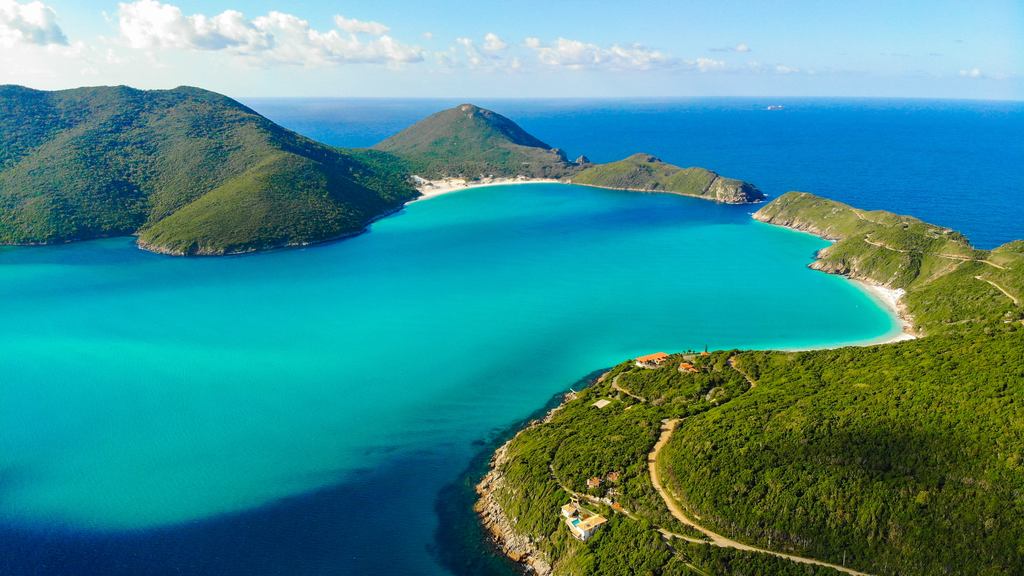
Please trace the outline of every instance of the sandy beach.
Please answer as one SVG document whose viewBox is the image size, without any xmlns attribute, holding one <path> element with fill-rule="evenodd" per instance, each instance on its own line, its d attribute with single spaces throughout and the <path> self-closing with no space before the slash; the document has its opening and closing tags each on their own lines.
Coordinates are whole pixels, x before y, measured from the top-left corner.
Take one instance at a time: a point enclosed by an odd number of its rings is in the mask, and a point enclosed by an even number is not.
<svg viewBox="0 0 1024 576">
<path fill-rule="evenodd" d="M 529 178 L 520 176 L 512 178 L 483 178 L 472 181 L 460 178 L 448 178 L 437 180 L 428 180 L 414 175 L 416 189 L 423 195 L 413 201 L 421 201 L 449 193 L 474 188 L 491 186 L 545 183 L 557 183 L 561 181 L 555 179 Z"/>
<path fill-rule="evenodd" d="M 901 325 L 901 332 L 891 337 L 874 342 L 872 344 L 890 343 L 914 339 L 918 337 L 913 330 L 913 324 L 901 300 L 905 293 L 904 289 L 892 289 L 857 279 L 848 278 L 870 294 L 876 301 L 882 304 L 885 308 L 898 317 Z"/>
</svg>

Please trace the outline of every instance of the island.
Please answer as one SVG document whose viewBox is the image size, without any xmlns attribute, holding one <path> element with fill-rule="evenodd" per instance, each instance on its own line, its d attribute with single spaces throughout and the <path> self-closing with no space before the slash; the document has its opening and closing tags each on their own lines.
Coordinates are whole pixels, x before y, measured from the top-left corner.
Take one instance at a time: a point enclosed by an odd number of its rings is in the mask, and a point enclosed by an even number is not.
<svg viewBox="0 0 1024 576">
<path fill-rule="evenodd" d="M 478 486 L 477 512 L 502 552 L 538 574 L 842 574 L 903 575 L 1015 573 L 1024 562 L 1020 541 L 1024 487 L 1024 423 L 1017 414 L 1024 399 L 1024 240 L 980 251 L 955 231 L 884 211 L 867 211 L 807 193 L 790 192 L 770 202 L 753 215 L 759 221 L 819 235 L 835 242 L 818 253 L 810 267 L 899 291 L 901 308 L 915 339 L 890 344 L 794 352 L 741 350 L 658 352 L 614 366 L 584 390 L 571 393 L 543 418 L 530 423 L 495 452 L 490 470 Z M 584 534 L 571 525 L 572 518 L 602 517 L 602 524 Z M 582 515 L 565 518 L 564 506 Z"/>
<path fill-rule="evenodd" d="M 417 198 L 482 184 L 547 181 L 690 195 L 721 202 L 757 202 L 764 197 L 753 186 L 700 168 L 681 169 L 640 155 L 606 165 L 593 165 L 583 156 L 574 162 L 500 114 L 468 103 L 434 114 L 369 149 L 337 148 L 319 143 L 283 128 L 227 96 L 193 87 L 146 91 L 125 87 L 97 87 L 48 92 L 17 86 L 0 86 L 0 106 L 7 112 L 0 119 L 0 245 L 45 245 L 135 234 L 139 248 L 175 256 L 216 256 L 309 245 L 362 233 L 374 220 L 393 213 Z"/>
</svg>

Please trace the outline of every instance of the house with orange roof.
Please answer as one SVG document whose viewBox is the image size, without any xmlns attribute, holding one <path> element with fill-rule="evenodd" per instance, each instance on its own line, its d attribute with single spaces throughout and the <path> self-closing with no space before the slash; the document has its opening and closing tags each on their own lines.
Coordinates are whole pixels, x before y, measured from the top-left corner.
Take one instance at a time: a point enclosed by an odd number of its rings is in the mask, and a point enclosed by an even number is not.
<svg viewBox="0 0 1024 576">
<path fill-rule="evenodd" d="M 663 352 L 658 352 L 642 356 L 635 359 L 635 364 L 637 367 L 653 369 L 658 367 L 664 363 L 669 357 L 669 355 Z"/>
<path fill-rule="evenodd" d="M 696 373 L 700 371 L 691 363 L 689 362 L 682 362 L 679 366 L 679 371 L 686 373 Z"/>
<path fill-rule="evenodd" d="M 562 514 L 565 518 L 566 523 L 574 537 L 581 541 L 585 541 L 592 537 L 598 528 L 607 522 L 607 519 L 602 516 L 590 512 L 580 507 L 577 503 L 573 502 L 562 507 Z"/>
</svg>

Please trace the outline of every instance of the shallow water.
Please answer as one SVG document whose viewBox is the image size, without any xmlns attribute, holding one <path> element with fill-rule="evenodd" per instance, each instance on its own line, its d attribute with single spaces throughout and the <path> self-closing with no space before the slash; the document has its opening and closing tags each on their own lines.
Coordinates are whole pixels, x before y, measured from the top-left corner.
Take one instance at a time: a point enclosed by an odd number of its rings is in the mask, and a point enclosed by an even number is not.
<svg viewBox="0 0 1024 576">
<path fill-rule="evenodd" d="M 748 207 L 724 206 L 689 198 L 544 184 L 473 189 L 411 204 L 403 212 L 375 223 L 368 234 L 328 245 L 243 257 L 180 260 L 137 251 L 129 238 L 0 252 L 0 574 L 446 574 L 437 561 L 452 535 L 437 536 L 439 496 L 489 440 L 588 373 L 642 353 L 660 350 L 815 346 L 875 339 L 899 331 L 895 321 L 853 283 L 805 268 L 823 240 L 755 222 Z"/>
</svg>

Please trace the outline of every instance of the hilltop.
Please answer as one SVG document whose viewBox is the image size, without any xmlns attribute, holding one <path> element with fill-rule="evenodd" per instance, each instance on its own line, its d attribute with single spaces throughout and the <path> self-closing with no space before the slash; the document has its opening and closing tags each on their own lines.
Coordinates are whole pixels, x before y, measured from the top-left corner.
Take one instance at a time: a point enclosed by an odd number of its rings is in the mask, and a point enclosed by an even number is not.
<svg viewBox="0 0 1024 576">
<path fill-rule="evenodd" d="M 1024 560 L 1018 536 L 1024 531 L 1020 494 L 1024 493 L 1024 426 L 1019 409 L 1024 397 L 1024 241 L 1011 242 L 991 251 L 974 249 L 962 234 L 909 216 L 860 209 L 806 193 L 787 193 L 756 212 L 757 220 L 817 234 L 837 241 L 819 253 L 811 267 L 901 289 L 921 338 L 892 344 L 799 352 L 736 350 L 672 355 L 658 367 L 644 368 L 629 360 L 613 368 L 584 391 L 571 395 L 559 409 L 519 433 L 499 450 L 481 487 L 481 515 L 508 551 L 547 574 L 838 574 L 837 568 L 873 575 L 990 574 L 1016 573 Z M 573 498 L 610 521 L 585 543 L 573 538 L 559 516 L 559 508 Z"/>
<path fill-rule="evenodd" d="M 374 149 L 394 154 L 406 162 L 410 170 L 417 175 L 429 179 L 459 177 L 472 180 L 482 177 L 500 177 L 561 178 L 571 174 L 577 167 L 568 161 L 563 152 L 548 145 L 528 133 L 511 120 L 495 112 L 470 104 L 463 104 L 456 107 L 436 113 L 374 146 Z"/>
<path fill-rule="evenodd" d="M 584 155 L 574 162 L 568 161 L 564 153 L 531 135 L 511 120 L 495 112 L 470 104 L 462 105 L 436 113 L 376 145 L 374 149 L 390 153 L 401 159 L 411 173 L 426 179 L 460 178 L 471 181 L 495 178 L 534 178 L 557 179 L 576 184 L 635 191 L 676 193 L 726 203 L 744 203 L 760 201 L 765 196 L 752 184 L 721 176 L 705 168 L 682 168 L 664 162 L 649 154 L 635 154 L 620 161 L 594 165 Z"/>
<path fill-rule="evenodd" d="M 193 87 L 147 91 L 120 86 L 45 92 L 17 86 L 0 86 L 0 107 L 9 112 L 0 117 L 0 244 L 28 245 L 61 243 L 124 235 L 137 235 L 140 248 L 172 255 L 223 255 L 310 244 L 362 232 L 371 221 L 394 211 L 421 194 L 413 186 L 427 180 L 453 178 L 469 183 L 505 178 L 558 180 L 604 187 L 683 194 L 723 202 L 749 202 L 763 197 L 754 186 L 699 168 L 680 169 L 643 154 L 605 165 L 593 165 L 583 156 L 575 163 L 501 114 L 469 104 L 436 113 L 369 149 L 343 149 L 323 145 L 283 128 L 228 97 Z"/>
<path fill-rule="evenodd" d="M 761 201 L 766 197 L 753 185 L 742 181 L 723 177 L 705 168 L 682 168 L 664 162 L 649 154 L 638 153 L 619 161 L 586 167 L 572 177 L 571 182 L 578 184 L 610 188 L 652 192 L 665 192 L 708 199 L 724 203 L 749 203 Z"/>
<path fill-rule="evenodd" d="M 312 243 L 361 231 L 372 219 L 395 209 L 417 195 L 394 160 L 379 152 L 335 149 L 315 142 L 277 125 L 230 98 L 197 88 L 182 87 L 171 90 L 144 91 L 125 87 L 102 87 L 46 92 L 15 86 L 0 86 L 0 182 L 0 244 L 48 244 L 138 233 L 140 247 L 172 254 L 225 254 Z"/>
</svg>

